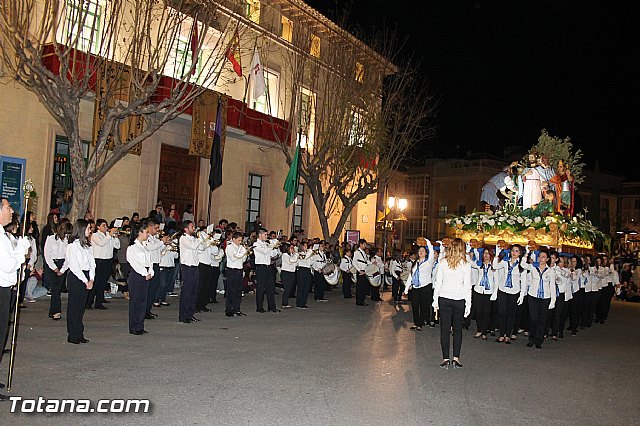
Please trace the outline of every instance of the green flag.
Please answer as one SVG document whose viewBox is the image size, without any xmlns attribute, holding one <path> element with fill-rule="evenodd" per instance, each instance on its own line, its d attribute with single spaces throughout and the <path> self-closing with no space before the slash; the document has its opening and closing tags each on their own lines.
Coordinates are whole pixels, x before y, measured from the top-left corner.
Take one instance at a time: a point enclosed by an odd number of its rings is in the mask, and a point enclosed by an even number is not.
<svg viewBox="0 0 640 426">
<path fill-rule="evenodd" d="M 299 144 L 297 144 L 295 154 L 290 167 L 289 171 L 285 180 L 283 190 L 287 193 L 286 202 L 287 209 L 293 202 L 297 194 L 299 178 L 299 168 L 298 170 L 300 150 Z"/>
</svg>

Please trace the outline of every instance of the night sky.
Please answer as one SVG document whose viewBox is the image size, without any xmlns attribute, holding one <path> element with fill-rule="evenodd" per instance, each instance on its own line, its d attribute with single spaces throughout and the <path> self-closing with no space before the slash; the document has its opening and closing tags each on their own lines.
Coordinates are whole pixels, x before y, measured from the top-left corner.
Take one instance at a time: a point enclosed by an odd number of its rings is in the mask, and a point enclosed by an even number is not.
<svg viewBox="0 0 640 426">
<path fill-rule="evenodd" d="M 438 127 L 437 138 L 421 145 L 414 157 L 433 155 L 447 157 L 480 151 L 501 155 L 508 145 L 528 148 L 536 142 L 542 128 L 559 137 L 570 136 L 575 146 L 584 151 L 586 163 L 590 166 L 599 158 L 601 168 L 636 180 L 640 179 L 640 168 L 636 160 L 640 138 L 637 130 L 640 111 L 640 70 L 636 63 L 640 49 L 640 21 L 634 1 L 557 0 L 531 1 L 515 0 L 367 0 L 337 1 L 307 0 L 310 5 L 330 17 L 335 17 L 334 11 L 349 9 L 350 25 L 368 33 L 383 28 L 397 29 L 398 36 L 407 40 L 401 55 L 411 55 L 420 60 L 420 70 L 441 99 L 441 106 L 435 121 Z"/>
</svg>

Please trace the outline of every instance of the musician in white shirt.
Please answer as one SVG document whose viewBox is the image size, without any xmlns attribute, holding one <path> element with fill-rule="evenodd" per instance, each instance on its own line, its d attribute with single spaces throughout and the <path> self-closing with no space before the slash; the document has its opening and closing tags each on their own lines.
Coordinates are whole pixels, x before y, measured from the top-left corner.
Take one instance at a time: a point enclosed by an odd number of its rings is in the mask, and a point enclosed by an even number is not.
<svg viewBox="0 0 640 426">
<path fill-rule="evenodd" d="M 346 248 L 339 267 L 340 267 L 342 279 L 342 289 L 344 298 L 352 298 L 352 289 L 354 276 L 353 273 L 353 262 L 352 258 L 353 254 L 352 250 L 350 248 Z"/>
<path fill-rule="evenodd" d="M 242 233 L 235 231 L 232 235 L 231 239 L 227 243 L 225 250 L 227 261 L 225 269 L 226 281 L 226 290 L 225 294 L 226 302 L 225 314 L 227 317 L 240 316 L 246 316 L 240 310 L 242 298 L 242 284 L 243 266 L 247 256 L 247 250 L 242 244 L 243 237 Z"/>
<path fill-rule="evenodd" d="M 295 286 L 296 272 L 299 259 L 299 255 L 296 249 L 298 249 L 292 244 L 288 244 L 284 247 L 284 251 L 282 255 L 281 280 L 283 287 L 282 302 L 281 304 L 282 308 L 292 308 L 289 304 L 289 296 L 292 290 Z"/>
<path fill-rule="evenodd" d="M 72 234 L 68 239 L 68 244 L 65 258 L 70 272 L 67 276 L 68 299 L 67 316 L 67 322 L 68 342 L 73 344 L 88 343 L 84 336 L 83 317 L 89 292 L 93 288 L 96 270 L 96 265 L 91 246 L 91 226 L 89 222 L 83 219 L 77 219 L 73 226 Z"/>
<path fill-rule="evenodd" d="M 211 263 L 213 271 L 212 274 L 212 285 L 208 288 L 210 288 L 209 295 L 209 302 L 216 304 L 220 302 L 217 301 L 217 293 L 218 285 L 220 281 L 220 265 L 225 255 L 224 244 L 224 239 L 222 235 L 222 231 L 216 228 L 214 231 L 215 234 L 219 234 L 220 242 L 218 246 L 211 246 L 212 259 L 212 263 Z"/>
<path fill-rule="evenodd" d="M 301 309 L 308 309 L 307 302 L 312 279 L 311 267 L 313 262 L 314 254 L 307 242 L 302 242 L 299 249 L 299 254 L 298 267 L 296 275 L 297 288 L 296 293 L 296 308 Z"/>
<path fill-rule="evenodd" d="M 358 247 L 355 251 L 353 257 L 353 265 L 357 272 L 356 283 L 356 305 L 361 306 L 367 306 L 365 302 L 367 291 L 370 286 L 365 271 L 368 265 L 370 264 L 369 259 L 365 251 L 367 246 L 367 241 L 364 239 L 360 239 L 358 243 Z"/>
<path fill-rule="evenodd" d="M 608 318 L 609 310 L 610 312 L 611 301 L 615 293 L 616 284 L 615 281 L 619 281 L 619 277 L 617 272 L 615 269 L 613 264 L 606 255 L 603 258 L 603 265 L 606 271 L 605 277 L 602 282 L 602 287 L 601 294 L 596 315 L 597 321 L 603 325 Z"/>
<path fill-rule="evenodd" d="M 323 271 L 328 262 L 325 250 L 325 241 L 320 241 L 317 251 L 313 258 L 312 268 L 313 272 L 313 278 L 314 300 L 317 302 L 325 302 L 328 300 L 324 297 L 326 284 Z"/>
<path fill-rule="evenodd" d="M 199 282 L 198 267 L 199 261 L 198 252 L 201 242 L 195 235 L 196 230 L 193 221 L 189 220 L 185 220 L 182 225 L 183 235 L 179 238 L 179 243 L 182 283 L 183 283 L 180 298 L 179 321 L 182 323 L 191 323 L 199 321 L 194 315 Z"/>
<path fill-rule="evenodd" d="M 380 287 L 384 285 L 383 278 L 385 270 L 384 267 L 384 263 L 382 259 L 382 249 L 377 247 L 375 254 L 372 256 L 371 261 L 372 264 L 376 265 L 378 275 L 374 279 L 373 284 L 371 280 L 370 283 L 371 300 L 378 302 L 382 301 L 380 294 Z M 379 285 L 374 285 L 375 283 L 379 283 Z"/>
<path fill-rule="evenodd" d="M 278 255 L 277 242 L 268 240 L 268 231 L 263 228 L 259 228 L 257 238 L 258 238 L 254 244 L 253 251 L 255 256 L 256 274 L 257 283 L 256 290 L 256 312 L 262 313 L 266 312 L 264 309 L 264 299 L 266 295 L 268 311 L 275 313 L 280 312 L 276 307 L 275 296 L 275 278 L 270 267 L 271 265 L 271 258 Z"/>
<path fill-rule="evenodd" d="M 171 236 L 167 234 L 164 234 L 161 239 L 164 246 L 161 251 L 161 259 L 159 265 L 160 284 L 154 305 L 155 306 L 169 306 L 170 304 L 166 302 L 167 292 L 173 291 L 175 280 L 174 281 L 175 263 L 179 256 L 177 250 L 171 243 Z"/>
<path fill-rule="evenodd" d="M 596 307 L 599 301 L 602 284 L 607 272 L 602 264 L 602 258 L 599 256 L 595 258 L 595 262 L 589 267 L 589 275 L 588 280 L 585 286 L 585 304 L 583 316 L 583 326 L 588 328 L 592 325 L 596 311 Z"/>
<path fill-rule="evenodd" d="M 129 333 L 135 335 L 142 335 L 147 333 L 144 327 L 144 323 L 147 311 L 147 300 L 149 293 L 148 287 L 155 273 L 151 256 L 151 254 L 144 244 L 149 238 L 148 230 L 149 224 L 146 220 L 142 220 L 139 225 L 134 223 L 131 232 L 131 238 L 129 247 L 127 249 L 126 257 L 131 269 L 128 279 L 129 292 L 130 296 L 129 305 Z"/>
<path fill-rule="evenodd" d="M 147 284 L 148 289 L 146 313 L 145 314 L 145 319 L 153 319 L 159 315 L 152 312 L 152 308 L 157 295 L 161 280 L 159 264 L 161 259 L 161 252 L 164 247 L 164 243 L 158 238 L 159 228 L 159 224 L 156 220 L 148 219 L 146 229 L 148 237 L 142 244 L 146 248 L 150 255 L 152 266 L 154 273 L 151 279 Z"/>
<path fill-rule="evenodd" d="M 106 310 L 104 293 L 107 288 L 108 279 L 111 273 L 114 250 L 120 248 L 120 244 L 119 239 L 115 236 L 117 228 L 109 229 L 105 219 L 98 219 L 96 222 L 97 231 L 91 237 L 91 245 L 96 265 L 96 273 L 95 284 L 89 295 L 87 302 L 87 309 L 93 309 L 92 305 L 95 299 L 95 309 Z"/>
<path fill-rule="evenodd" d="M 388 269 L 392 279 L 392 296 L 395 303 L 400 303 L 402 298 L 403 288 L 404 288 L 402 280 L 401 275 L 403 271 L 403 264 L 400 250 L 395 250 L 394 255 L 392 259 L 390 259 Z"/>
<path fill-rule="evenodd" d="M 49 312 L 49 317 L 56 321 L 61 318 L 61 290 L 66 278 L 66 273 L 68 266 L 65 261 L 68 242 L 68 238 L 71 234 L 74 226 L 69 222 L 63 222 L 58 225 L 54 234 L 47 237 L 44 247 L 44 260 L 47 266 L 44 271 L 45 277 L 50 287 L 51 296 Z"/>
<path fill-rule="evenodd" d="M 217 248 L 212 245 L 212 238 L 204 228 L 196 233 L 200 241 L 200 245 L 198 249 L 198 258 L 199 262 L 198 266 L 199 278 L 198 291 L 196 299 L 196 313 L 212 311 L 207 306 L 211 289 L 213 286 L 217 287 L 217 280 L 214 285 L 213 276 L 213 269 L 212 265 L 213 259 L 213 249 L 215 248 L 217 253 Z"/>
</svg>

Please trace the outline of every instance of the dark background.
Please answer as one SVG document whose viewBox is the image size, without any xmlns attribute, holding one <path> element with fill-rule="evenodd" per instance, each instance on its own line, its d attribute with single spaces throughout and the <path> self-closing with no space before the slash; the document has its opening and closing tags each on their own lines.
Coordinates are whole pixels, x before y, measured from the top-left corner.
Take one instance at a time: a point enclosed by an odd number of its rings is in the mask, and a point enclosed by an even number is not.
<svg viewBox="0 0 640 426">
<path fill-rule="evenodd" d="M 634 179 L 640 179 L 640 169 L 637 165 L 637 125 L 640 112 L 640 69 L 636 64 L 640 49 L 640 15 L 633 1 L 560 0 L 467 0 L 359 0 L 341 1 L 306 0 L 312 6 L 333 19 L 348 10 L 348 25 L 366 33 L 386 28 L 396 30 L 399 38 L 405 41 L 400 57 L 412 56 L 420 62 L 420 70 L 442 101 L 435 123 L 439 129 L 435 139 L 421 143 L 413 157 L 465 155 L 467 151 L 482 151 L 502 155 L 507 147 L 516 145 L 527 149 L 536 142 L 542 128 L 546 128 L 553 136 L 570 136 L 575 146 L 585 153 L 584 161 L 591 167 L 598 158 L 601 168 Z"/>
</svg>

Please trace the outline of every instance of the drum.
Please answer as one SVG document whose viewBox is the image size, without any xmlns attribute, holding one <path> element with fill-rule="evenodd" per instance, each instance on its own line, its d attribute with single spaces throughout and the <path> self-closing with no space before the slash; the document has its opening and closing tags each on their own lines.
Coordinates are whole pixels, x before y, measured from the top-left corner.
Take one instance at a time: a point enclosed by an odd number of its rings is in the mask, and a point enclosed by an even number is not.
<svg viewBox="0 0 640 426">
<path fill-rule="evenodd" d="M 381 285 L 381 279 L 380 270 L 377 264 L 370 264 L 365 268 L 365 272 L 369 281 L 372 286 L 377 287 Z"/>
<path fill-rule="evenodd" d="M 325 275 L 329 275 L 333 274 L 336 269 L 337 271 L 336 265 L 330 262 L 329 261 L 322 269 L 322 273 Z"/>
<path fill-rule="evenodd" d="M 325 281 L 326 281 L 328 285 L 333 286 L 337 285 L 339 281 L 340 275 L 340 269 L 334 267 L 334 270 L 329 274 L 324 274 Z M 334 266 L 336 265 L 330 264 Z"/>
</svg>

